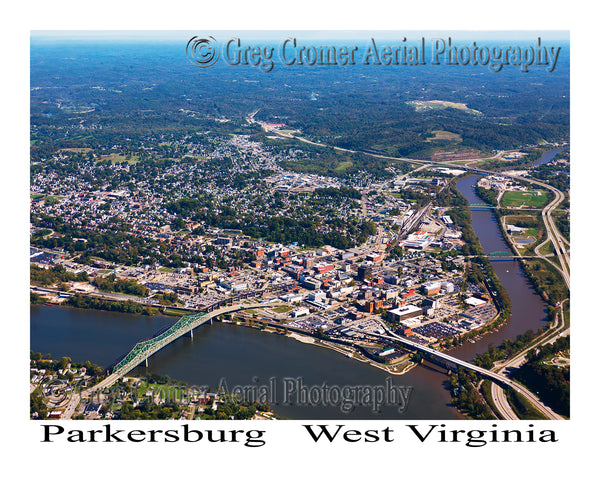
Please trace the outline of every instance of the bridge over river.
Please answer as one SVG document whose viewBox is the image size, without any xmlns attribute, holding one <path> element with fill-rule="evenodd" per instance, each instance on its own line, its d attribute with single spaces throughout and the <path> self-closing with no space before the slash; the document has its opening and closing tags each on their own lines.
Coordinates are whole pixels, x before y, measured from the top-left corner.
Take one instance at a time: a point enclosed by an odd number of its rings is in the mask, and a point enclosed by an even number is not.
<svg viewBox="0 0 600 480">
<path fill-rule="evenodd" d="M 540 256 L 532 255 L 516 255 L 510 252 L 506 251 L 495 251 L 487 254 L 471 255 L 465 255 L 466 258 L 473 258 L 484 257 L 489 258 L 487 259 L 491 261 L 498 260 L 506 260 L 529 259 L 540 259 Z"/>
<path fill-rule="evenodd" d="M 134 346 L 112 369 L 111 374 L 105 379 L 90 389 L 90 391 L 108 387 L 112 385 L 121 377 L 125 375 L 143 362 L 147 362 L 149 357 L 167 345 L 184 335 L 188 333 L 193 337 L 193 330 L 197 327 L 207 322 L 211 322 L 214 317 L 231 312 L 255 308 L 271 308 L 279 305 L 279 303 L 252 303 L 248 304 L 239 304 L 227 306 L 213 310 L 210 312 L 201 312 L 181 317 L 178 321 L 166 330 L 157 334 L 151 338 L 142 340 L 134 345 Z"/>
<path fill-rule="evenodd" d="M 560 420 L 563 418 L 541 402 L 536 396 L 520 384 L 499 373 L 494 372 L 460 359 L 400 336 L 386 329 L 388 335 L 383 335 L 372 333 L 366 333 L 368 335 L 398 342 L 411 349 L 419 351 L 426 355 L 428 358 L 450 370 L 453 370 L 459 367 L 474 371 L 496 383 L 504 388 L 511 388 L 522 395 L 530 402 L 545 416 L 549 419 Z M 359 331 L 364 334 L 365 332 Z"/>
<path fill-rule="evenodd" d="M 85 394 L 111 386 L 120 378 L 148 359 L 152 355 L 173 341 L 188 333 L 193 334 L 193 329 L 211 320 L 216 316 L 241 310 L 256 308 L 270 308 L 280 305 L 276 303 L 259 303 L 239 304 L 227 306 L 208 312 L 201 312 L 181 317 L 175 324 L 151 338 L 140 341 L 114 366 L 110 375 L 105 379 L 86 391 Z M 475 371 L 506 388 L 512 388 L 523 395 L 541 411 L 547 418 L 556 419 L 562 418 L 541 403 L 537 397 L 523 387 L 505 376 L 480 367 L 399 336 L 388 330 L 386 336 L 368 332 L 369 335 L 401 343 L 410 348 L 420 351 L 448 368 L 454 368 L 458 366 Z"/>
</svg>

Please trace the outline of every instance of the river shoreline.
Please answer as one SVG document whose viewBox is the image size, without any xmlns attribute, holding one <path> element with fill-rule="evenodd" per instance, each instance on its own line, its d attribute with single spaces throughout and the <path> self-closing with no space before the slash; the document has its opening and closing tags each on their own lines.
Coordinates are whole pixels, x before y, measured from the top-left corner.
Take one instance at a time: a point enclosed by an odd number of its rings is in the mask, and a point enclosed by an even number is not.
<svg viewBox="0 0 600 480">
<path fill-rule="evenodd" d="M 352 348 L 347 350 L 337 347 L 326 341 L 321 341 L 307 334 L 306 335 L 296 332 L 285 334 L 279 330 L 284 327 L 269 325 L 265 328 L 257 326 L 242 324 L 229 320 L 214 320 L 221 323 L 250 328 L 266 333 L 272 333 L 289 337 L 294 339 L 302 343 L 307 344 L 324 347 L 342 354 L 346 356 L 351 353 L 350 359 L 354 359 L 367 364 L 384 371 L 391 375 L 403 375 L 413 369 L 418 364 L 408 361 L 409 364 L 400 371 L 389 369 L 395 365 L 388 366 L 378 363 L 363 356 Z M 51 306 L 55 307 L 74 309 L 79 308 L 62 302 L 45 302 L 37 305 Z M 111 311 L 103 309 L 87 308 L 83 308 L 83 310 L 92 310 L 102 312 L 111 313 Z M 148 315 L 128 312 L 118 312 L 127 315 L 139 315 L 146 316 Z M 177 317 L 173 314 L 161 313 L 160 315 L 172 317 Z M 402 366 L 406 363 L 402 361 Z"/>
<path fill-rule="evenodd" d="M 241 324 L 235 322 L 223 320 L 221 323 L 229 324 L 251 328 L 258 330 L 264 333 L 271 333 L 279 335 L 284 335 L 300 342 L 306 344 L 323 347 L 337 352 L 342 354 L 349 359 L 359 361 L 384 371 L 391 375 L 403 375 L 419 364 L 407 360 L 409 364 L 400 371 L 388 369 L 391 367 L 395 367 L 395 365 L 386 365 L 378 363 L 363 356 L 353 348 L 345 349 L 339 347 L 325 340 L 316 339 L 310 335 L 306 335 L 296 332 L 285 334 L 276 327 L 271 329 Z M 406 364 L 403 361 L 401 365 Z M 410 356 L 407 353 L 406 357 Z"/>
</svg>

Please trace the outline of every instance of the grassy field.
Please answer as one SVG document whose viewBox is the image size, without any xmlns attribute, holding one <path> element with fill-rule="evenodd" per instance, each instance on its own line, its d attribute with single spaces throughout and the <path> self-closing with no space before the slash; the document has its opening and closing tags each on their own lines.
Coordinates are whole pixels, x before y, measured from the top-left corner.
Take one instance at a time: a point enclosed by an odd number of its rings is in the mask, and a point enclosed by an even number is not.
<svg viewBox="0 0 600 480">
<path fill-rule="evenodd" d="M 91 149 L 93 148 L 77 148 L 74 147 L 70 148 L 63 148 L 58 151 L 65 152 L 82 153 L 86 153 L 93 150 Z"/>
<path fill-rule="evenodd" d="M 505 219 L 506 224 L 511 224 L 516 225 L 517 222 L 521 220 L 524 221 L 531 221 L 536 218 L 536 216 L 527 214 L 525 215 L 517 214 L 515 215 L 508 215 L 504 217 Z"/>
<path fill-rule="evenodd" d="M 525 231 L 526 236 L 531 236 L 537 238 L 539 234 L 539 231 L 535 228 L 530 228 Z"/>
<path fill-rule="evenodd" d="M 554 254 L 555 251 L 552 242 L 546 242 L 542 248 L 540 248 L 540 253 L 543 255 Z"/>
<path fill-rule="evenodd" d="M 187 314 L 181 311 L 170 309 L 167 306 L 163 312 L 159 312 L 160 314 L 170 316 L 181 317 Z"/>
<path fill-rule="evenodd" d="M 333 170 L 337 173 L 342 173 L 344 172 L 353 166 L 353 165 L 352 161 L 343 161 L 338 164 Z"/>
<path fill-rule="evenodd" d="M 388 194 L 395 198 L 402 199 L 403 197 L 402 193 L 401 192 L 397 192 L 389 191 L 386 193 Z"/>
<path fill-rule="evenodd" d="M 63 198 L 65 197 L 61 196 L 55 196 L 57 195 L 52 196 L 43 194 L 30 194 L 30 198 L 34 200 L 39 200 L 37 199 L 43 198 L 49 204 L 53 204 L 57 203 Z"/>
<path fill-rule="evenodd" d="M 207 159 L 209 157 L 204 156 L 190 155 L 189 154 L 183 156 L 182 160 L 190 159 L 198 161 L 203 161 Z"/>
<path fill-rule="evenodd" d="M 521 206 L 535 208 L 542 208 L 547 202 L 547 192 L 542 190 L 530 192 L 512 191 L 508 191 L 503 194 L 501 201 L 501 206 L 506 207 L 519 207 Z"/>
<path fill-rule="evenodd" d="M 431 142 L 439 140 L 447 140 L 455 142 L 461 142 L 463 138 L 459 135 L 448 131 L 440 130 L 434 130 L 431 132 L 434 136 L 427 139 L 426 142 Z"/>
<path fill-rule="evenodd" d="M 276 313 L 284 313 L 289 312 L 292 308 L 291 306 L 287 306 L 283 305 L 284 306 L 279 306 L 272 309 L 271 310 Z"/>
<path fill-rule="evenodd" d="M 60 202 L 64 197 L 60 196 L 45 196 L 44 199 L 45 204 L 48 205 L 54 205 Z"/>
<path fill-rule="evenodd" d="M 536 420 L 545 419 L 544 415 L 539 412 L 524 396 L 518 393 L 511 389 L 508 389 L 506 393 L 507 398 L 517 416 L 521 419 Z"/>
</svg>

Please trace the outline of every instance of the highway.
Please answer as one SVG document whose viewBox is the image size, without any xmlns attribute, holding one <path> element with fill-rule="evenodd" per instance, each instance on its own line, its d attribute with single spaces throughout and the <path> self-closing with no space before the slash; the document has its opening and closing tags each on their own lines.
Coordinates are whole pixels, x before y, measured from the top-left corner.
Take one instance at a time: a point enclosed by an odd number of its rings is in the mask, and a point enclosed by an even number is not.
<svg viewBox="0 0 600 480">
<path fill-rule="evenodd" d="M 502 419 L 509 420 L 519 420 L 519 418 L 514 412 L 511 407 L 503 390 L 498 383 L 492 382 L 491 385 L 491 392 L 492 400 L 496 408 Z"/>
<path fill-rule="evenodd" d="M 501 375 L 508 375 L 510 369 L 518 368 L 526 362 L 527 353 L 531 350 L 546 344 L 553 343 L 559 338 L 570 334 L 570 328 L 564 329 L 566 325 L 564 319 L 563 300 L 560 304 L 560 312 L 557 316 L 557 320 L 555 325 L 553 325 L 554 333 L 530 346 L 515 356 L 502 362 L 497 362 L 492 370 L 497 372 Z M 501 412 L 503 411 L 510 416 L 516 416 L 509 406 L 508 401 L 504 392 L 497 384 L 492 383 L 492 397 L 496 406 Z M 506 407 L 510 410 L 506 412 Z"/>
<path fill-rule="evenodd" d="M 130 301 L 142 304 L 151 304 L 151 298 L 133 296 L 129 295 L 111 292 L 100 292 L 96 291 L 86 292 L 65 292 L 55 289 L 38 286 L 30 286 L 30 289 L 42 292 L 49 293 L 59 294 L 65 297 L 71 297 L 77 294 L 89 297 L 99 298 L 100 299 L 114 301 Z"/>
<path fill-rule="evenodd" d="M 444 360 L 449 363 L 455 365 L 477 372 L 483 376 L 492 380 L 499 385 L 503 385 L 513 389 L 522 395 L 544 415 L 549 419 L 556 420 L 564 419 L 544 404 L 532 393 L 523 386 L 507 378 L 505 374 L 505 369 L 497 373 L 472 364 L 468 362 L 411 341 L 403 337 L 397 335 L 386 328 L 387 335 L 383 335 L 372 333 L 368 333 L 368 335 L 384 338 L 390 340 L 394 340 L 409 346 L 414 349 L 421 351 L 439 359 Z M 506 413 L 508 419 L 514 419 L 512 411 Z M 507 409 L 499 406 L 500 411 Z M 361 331 L 360 333 L 366 333 Z"/>
</svg>

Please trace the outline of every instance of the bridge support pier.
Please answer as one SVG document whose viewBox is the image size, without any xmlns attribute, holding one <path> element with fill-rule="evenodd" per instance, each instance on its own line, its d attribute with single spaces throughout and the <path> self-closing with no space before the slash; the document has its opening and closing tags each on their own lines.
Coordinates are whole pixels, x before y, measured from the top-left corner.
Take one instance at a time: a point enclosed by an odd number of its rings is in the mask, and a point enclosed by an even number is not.
<svg viewBox="0 0 600 480">
<path fill-rule="evenodd" d="M 190 329 L 190 336 L 193 341 L 193 329 Z"/>
<path fill-rule="evenodd" d="M 146 357 L 145 361 L 145 365 L 147 369 L 149 365 L 148 362 L 148 357 Z"/>
</svg>

